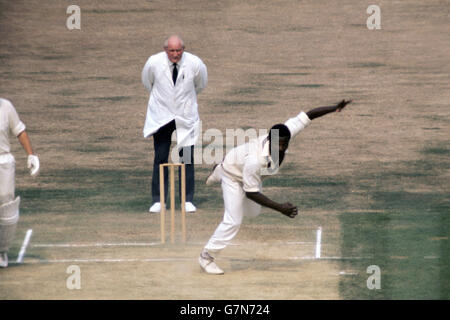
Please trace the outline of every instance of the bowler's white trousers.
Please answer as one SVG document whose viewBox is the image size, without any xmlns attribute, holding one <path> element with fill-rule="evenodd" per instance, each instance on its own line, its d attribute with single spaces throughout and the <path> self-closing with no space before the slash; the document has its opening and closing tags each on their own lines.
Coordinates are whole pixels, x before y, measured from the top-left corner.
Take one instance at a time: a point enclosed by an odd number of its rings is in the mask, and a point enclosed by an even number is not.
<svg viewBox="0 0 450 320">
<path fill-rule="evenodd" d="M 224 209 L 225 209 L 223 219 L 204 248 L 209 252 L 214 254 L 224 249 L 237 234 L 244 217 L 255 217 L 259 215 L 261 211 L 261 205 L 247 198 L 242 184 L 231 179 L 222 173 L 221 176 L 221 184 L 223 193 Z M 219 171 L 220 166 L 218 166 Z"/>
<path fill-rule="evenodd" d="M 0 205 L 14 200 L 15 182 L 15 160 L 13 156 L 9 153 L 0 155 Z"/>
</svg>

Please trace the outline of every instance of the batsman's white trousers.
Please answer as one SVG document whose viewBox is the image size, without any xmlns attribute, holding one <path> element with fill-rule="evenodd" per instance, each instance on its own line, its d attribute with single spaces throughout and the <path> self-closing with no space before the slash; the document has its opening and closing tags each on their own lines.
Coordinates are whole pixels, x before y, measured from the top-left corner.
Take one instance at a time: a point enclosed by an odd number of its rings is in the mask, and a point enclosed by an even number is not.
<svg viewBox="0 0 450 320">
<path fill-rule="evenodd" d="M 0 155 L 0 207 L 14 200 L 15 190 L 15 161 L 13 156 L 9 153 Z M 3 216 L 4 212 L 0 209 L 0 252 L 8 252 L 11 243 L 15 233 L 18 218 L 18 212 L 7 213 L 7 217 Z"/>
<path fill-rule="evenodd" d="M 244 217 L 255 217 L 259 215 L 261 211 L 261 205 L 247 198 L 243 189 L 242 184 L 233 180 L 222 174 L 221 177 L 221 182 L 223 194 L 224 206 L 225 210 L 223 219 L 206 245 L 205 248 L 209 253 L 217 253 L 225 248 L 233 238 L 237 235 Z"/>
<path fill-rule="evenodd" d="M 8 153 L 9 154 L 4 154 L 0 155 L 0 205 L 14 200 L 15 186 L 15 160 L 12 155 Z"/>
</svg>

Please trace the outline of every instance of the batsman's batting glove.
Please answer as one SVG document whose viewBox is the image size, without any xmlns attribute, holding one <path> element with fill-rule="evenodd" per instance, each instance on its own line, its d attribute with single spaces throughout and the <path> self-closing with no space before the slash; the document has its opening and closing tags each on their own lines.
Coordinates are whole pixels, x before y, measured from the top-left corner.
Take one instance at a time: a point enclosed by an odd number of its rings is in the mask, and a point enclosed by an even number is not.
<svg viewBox="0 0 450 320">
<path fill-rule="evenodd" d="M 28 156 L 27 166 L 30 171 L 31 176 L 35 177 L 38 173 L 40 168 L 40 162 L 38 156 L 32 154 Z"/>
</svg>

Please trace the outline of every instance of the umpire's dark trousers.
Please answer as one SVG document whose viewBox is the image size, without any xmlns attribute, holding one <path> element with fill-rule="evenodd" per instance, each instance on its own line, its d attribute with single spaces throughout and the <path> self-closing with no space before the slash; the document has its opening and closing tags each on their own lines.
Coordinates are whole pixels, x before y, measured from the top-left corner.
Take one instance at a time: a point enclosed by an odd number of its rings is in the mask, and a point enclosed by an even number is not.
<svg viewBox="0 0 450 320">
<path fill-rule="evenodd" d="M 160 177 L 159 164 L 168 163 L 168 159 L 170 151 L 172 133 L 176 130 L 175 120 L 172 121 L 160 128 L 157 132 L 153 134 L 154 142 L 154 150 L 155 154 L 154 159 L 152 181 L 152 195 L 153 203 L 160 202 Z M 179 149 L 180 162 L 185 163 L 186 177 L 186 202 L 193 202 L 195 184 L 194 173 L 194 146 L 189 146 Z M 166 199 L 168 194 L 168 169 L 166 166 L 164 173 L 165 182 L 164 183 Z M 179 171 L 179 181 L 181 181 L 181 168 Z M 181 193 L 181 187 L 179 187 L 179 193 Z"/>
</svg>

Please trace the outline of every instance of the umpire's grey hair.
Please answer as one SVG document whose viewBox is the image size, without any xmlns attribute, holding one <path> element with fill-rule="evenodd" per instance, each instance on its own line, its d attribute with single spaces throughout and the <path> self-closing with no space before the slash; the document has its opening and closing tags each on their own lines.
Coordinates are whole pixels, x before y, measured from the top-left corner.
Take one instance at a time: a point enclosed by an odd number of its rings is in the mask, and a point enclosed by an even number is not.
<svg viewBox="0 0 450 320">
<path fill-rule="evenodd" d="M 165 40 L 164 44 L 164 48 L 168 48 L 168 43 L 170 38 L 174 37 L 178 38 L 181 43 L 183 49 L 185 48 L 184 41 L 177 35 L 173 35 L 171 36 Z"/>
</svg>

